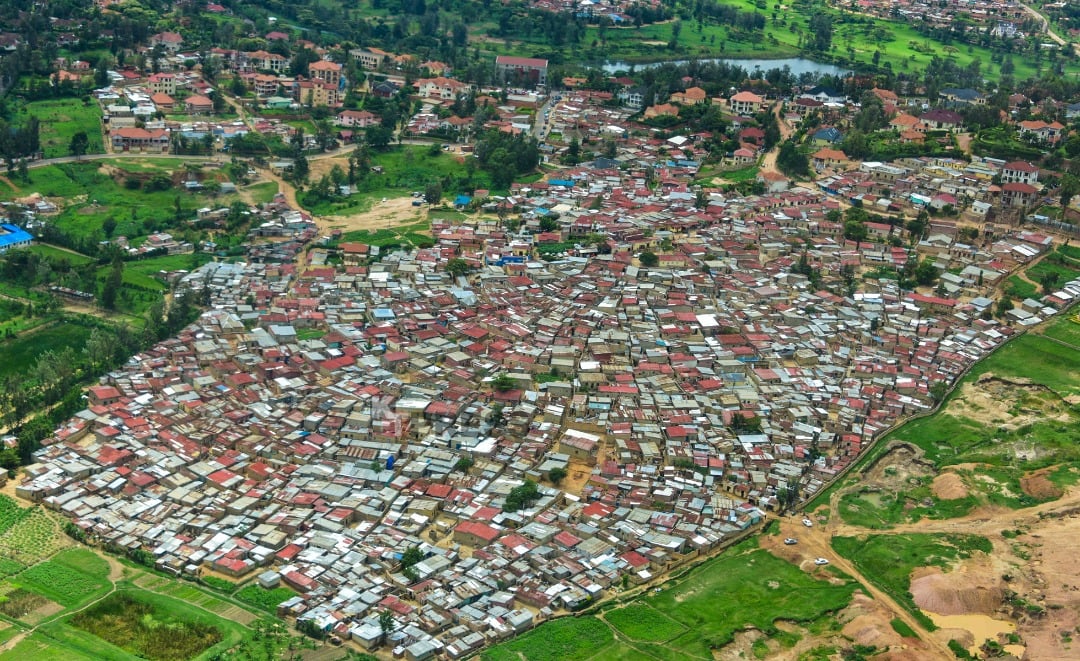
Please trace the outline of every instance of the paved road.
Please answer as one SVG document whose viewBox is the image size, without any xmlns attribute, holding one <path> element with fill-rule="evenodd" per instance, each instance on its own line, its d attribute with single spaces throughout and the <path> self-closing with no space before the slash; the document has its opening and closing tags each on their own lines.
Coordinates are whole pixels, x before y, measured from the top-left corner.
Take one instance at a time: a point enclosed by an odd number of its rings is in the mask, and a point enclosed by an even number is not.
<svg viewBox="0 0 1080 661">
<path fill-rule="evenodd" d="M 1067 46 L 1071 45 L 1076 54 L 1080 54 L 1080 44 L 1071 44 L 1053 31 L 1050 27 L 1048 20 L 1032 7 L 1026 4 L 1020 4 L 1025 11 L 1038 21 L 1048 37 L 1053 41 L 1062 46 Z"/>
</svg>

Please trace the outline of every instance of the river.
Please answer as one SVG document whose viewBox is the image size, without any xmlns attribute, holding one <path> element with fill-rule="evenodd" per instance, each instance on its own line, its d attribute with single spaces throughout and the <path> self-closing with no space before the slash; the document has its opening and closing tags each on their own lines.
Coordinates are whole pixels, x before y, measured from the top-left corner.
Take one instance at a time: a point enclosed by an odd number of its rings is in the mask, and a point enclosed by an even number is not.
<svg viewBox="0 0 1080 661">
<path fill-rule="evenodd" d="M 805 58 L 763 59 L 719 58 L 695 58 L 700 62 L 720 62 L 740 66 L 750 72 L 759 69 L 764 72 L 773 69 L 789 68 L 793 74 L 797 76 L 804 73 L 843 75 L 850 73 L 850 70 L 830 64 L 816 62 Z M 629 71 L 632 66 L 636 70 L 655 67 L 668 63 L 677 64 L 685 64 L 691 61 L 685 59 L 642 63 L 635 63 L 623 61 L 606 61 L 601 67 L 605 73 L 614 73 L 618 71 Z"/>
</svg>

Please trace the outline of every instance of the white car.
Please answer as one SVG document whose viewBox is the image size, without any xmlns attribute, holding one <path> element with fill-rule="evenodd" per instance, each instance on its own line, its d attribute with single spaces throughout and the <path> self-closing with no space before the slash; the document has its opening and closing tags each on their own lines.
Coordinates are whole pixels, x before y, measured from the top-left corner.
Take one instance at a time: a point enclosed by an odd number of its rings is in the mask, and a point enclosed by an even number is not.
<svg viewBox="0 0 1080 661">
<path fill-rule="evenodd" d="M 802 519 L 802 524 L 806 527 L 811 528 L 809 527 L 813 527 L 813 523 L 810 519 L 806 518 Z"/>
<path fill-rule="evenodd" d="M 826 565 L 830 564 L 828 559 L 819 557 L 814 560 L 815 565 Z"/>
<path fill-rule="evenodd" d="M 782 541 L 786 545 L 793 545 L 797 544 L 797 539 L 795 538 L 787 538 Z"/>
</svg>

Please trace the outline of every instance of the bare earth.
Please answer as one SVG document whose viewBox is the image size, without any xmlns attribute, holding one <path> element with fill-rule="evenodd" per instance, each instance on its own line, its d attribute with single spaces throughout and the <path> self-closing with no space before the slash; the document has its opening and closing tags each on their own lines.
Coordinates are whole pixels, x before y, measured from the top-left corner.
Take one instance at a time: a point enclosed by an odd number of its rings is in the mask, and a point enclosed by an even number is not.
<svg viewBox="0 0 1080 661">
<path fill-rule="evenodd" d="M 761 535 L 760 546 L 821 578 L 828 576 L 812 563 L 819 556 L 866 586 L 837 617 L 843 628 L 839 639 L 836 632 L 814 635 L 802 630 L 799 651 L 821 646 L 873 645 L 884 652 L 874 659 L 955 659 L 946 643 L 955 639 L 975 654 L 987 639 L 997 640 L 1008 654 L 1030 661 L 1064 661 L 1080 658 L 1080 574 L 1076 567 L 1076 550 L 1080 545 L 1080 485 L 1063 490 L 1047 478 L 1055 467 L 1031 471 L 1020 479 L 1022 492 L 1047 502 L 1020 510 L 986 504 L 959 518 L 900 524 L 888 530 L 872 530 L 845 524 L 837 514 L 840 499 L 848 489 L 863 490 L 864 497 L 872 497 L 877 490 L 902 493 L 909 481 L 931 479 L 935 499 L 959 499 L 988 486 L 1002 494 L 1005 486 L 976 471 L 977 464 L 957 464 L 937 470 L 922 458 L 921 450 L 901 442 L 865 470 L 857 484 L 831 494 L 830 502 L 811 514 L 813 528 L 802 526 L 802 515 L 780 517 L 780 535 Z M 994 550 L 988 555 L 979 554 L 945 568 L 921 567 L 913 570 L 909 589 L 916 604 L 940 627 L 930 633 L 890 596 L 877 589 L 852 563 L 832 552 L 832 537 L 908 533 L 968 533 L 988 538 Z M 966 384 L 950 406 L 949 413 L 992 425 L 1016 427 L 1040 419 L 1072 420 L 1064 401 L 1042 386 L 985 375 L 974 384 Z M 721 658 L 752 658 L 756 632 L 745 632 Z M 889 623 L 898 617 L 916 632 L 918 639 L 901 639 Z M 770 658 L 798 658 L 795 650 L 774 650 L 770 641 Z M 1016 447 L 1017 456 L 1038 453 L 1038 448 Z M 795 546 L 783 545 L 785 536 L 799 539 Z"/>
</svg>

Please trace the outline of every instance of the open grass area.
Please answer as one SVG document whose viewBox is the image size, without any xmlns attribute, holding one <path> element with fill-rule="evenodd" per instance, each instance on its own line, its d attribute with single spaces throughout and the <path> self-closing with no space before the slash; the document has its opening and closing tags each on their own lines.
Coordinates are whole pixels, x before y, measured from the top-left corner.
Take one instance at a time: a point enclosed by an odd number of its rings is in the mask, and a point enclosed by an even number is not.
<svg viewBox="0 0 1080 661">
<path fill-rule="evenodd" d="M 952 535 L 908 534 L 904 535 L 871 535 L 863 537 L 833 537 L 832 545 L 836 552 L 848 559 L 865 575 L 905 607 L 930 630 L 935 630 L 935 626 L 916 606 L 910 592 L 910 575 L 915 568 L 929 566 L 948 568 L 960 560 L 972 557 L 976 552 L 989 553 L 993 549 L 990 540 L 974 535 Z"/>
<path fill-rule="evenodd" d="M 975 378 L 985 373 L 1004 374 L 1031 379 L 1035 383 L 1042 384 L 1062 396 L 1068 396 L 1080 393 L 1080 353 L 1058 344 L 1038 335 L 1029 333 L 1013 341 L 999 350 L 989 359 L 976 366 L 971 373 Z M 1053 322 L 1052 326 L 1074 323 L 1063 316 Z"/>
<path fill-rule="evenodd" d="M 660 593 L 650 593 L 641 600 L 667 617 L 683 625 L 687 631 L 663 644 L 665 648 L 681 651 L 686 656 L 709 657 L 712 649 L 729 643 L 736 631 L 752 625 L 770 636 L 777 631 L 774 623 L 779 619 L 800 622 L 809 622 L 847 605 L 856 586 L 854 582 L 846 581 L 836 584 L 814 578 L 797 567 L 761 549 L 752 540 L 737 545 L 716 559 L 704 564 L 664 587 Z"/>
<path fill-rule="evenodd" d="M 212 198 L 205 194 L 188 192 L 176 187 L 153 191 L 128 189 L 125 185 L 126 177 L 122 172 L 112 177 L 109 172 L 114 163 L 130 164 L 120 158 L 114 161 L 91 161 L 51 165 L 29 170 L 29 183 L 18 182 L 18 196 L 38 192 L 60 206 L 61 211 L 51 222 L 61 232 L 77 243 L 104 240 L 103 223 L 109 217 L 116 223 L 112 236 L 125 236 L 136 246 L 140 238 L 159 231 L 172 231 L 185 226 L 187 220 L 195 217 L 196 210 L 203 207 L 227 206 L 236 196 L 220 196 Z M 174 162 L 172 168 L 161 172 L 182 169 L 182 164 Z"/>
<path fill-rule="evenodd" d="M 619 631 L 635 641 L 661 642 L 669 640 L 686 631 L 685 626 L 650 606 L 642 603 L 634 603 L 624 608 L 613 610 L 605 614 L 605 619 Z"/>
<path fill-rule="evenodd" d="M 269 182 L 255 183 L 241 189 L 250 196 L 254 204 L 265 204 L 271 202 L 278 191 L 278 186 L 276 182 L 270 181 Z"/>
<path fill-rule="evenodd" d="M 923 518 L 938 519 L 955 518 L 966 514 L 979 504 L 979 499 L 972 495 L 954 500 L 936 500 L 931 498 L 930 479 L 906 489 L 901 492 L 874 490 L 863 490 L 847 493 L 840 498 L 839 513 L 845 523 L 873 530 L 887 529 L 900 522 L 918 521 Z"/>
<path fill-rule="evenodd" d="M 74 266 L 84 265 L 95 261 L 93 258 L 79 253 L 43 243 L 37 243 L 26 248 L 27 251 L 41 255 L 47 258 L 52 262 L 59 262 L 66 261 Z"/>
<path fill-rule="evenodd" d="M 444 198 L 450 198 L 467 188 L 490 188 L 490 180 L 485 172 L 478 170 L 473 174 L 471 184 L 467 179 L 461 157 L 448 152 L 431 153 L 427 145 L 398 145 L 373 154 L 372 165 L 383 168 L 381 173 L 370 172 L 356 185 L 359 192 L 343 200 L 333 202 L 322 200 L 313 203 L 303 194 L 299 195 L 301 203 L 313 213 L 324 215 L 345 215 L 369 210 L 373 202 L 382 197 L 401 197 L 416 191 L 423 191 L 427 184 L 437 181 L 450 181 L 450 185 L 444 185 Z"/>
<path fill-rule="evenodd" d="M 65 98 L 34 101 L 23 105 L 16 117 L 16 123 L 20 123 L 31 115 L 37 117 L 40 122 L 39 140 L 46 159 L 70 155 L 69 147 L 72 138 L 78 131 L 84 131 L 89 139 L 88 154 L 104 153 L 101 124 L 102 112 L 97 103 L 92 100 L 87 103 L 78 98 Z"/>
<path fill-rule="evenodd" d="M 511 641 L 484 651 L 480 658 L 486 661 L 519 661 L 523 659 L 530 661 L 554 661 L 576 659 L 586 659 L 608 648 L 614 642 L 614 637 L 610 629 L 602 622 L 593 616 L 579 618 L 564 618 L 547 623 L 536 629 Z"/>
<path fill-rule="evenodd" d="M 1028 282 L 1017 275 L 1013 275 L 1008 278 L 1005 290 L 1013 299 L 1022 300 L 1035 297 L 1039 295 L 1039 289 L 1038 285 Z"/>
<path fill-rule="evenodd" d="M 751 181 L 757 178 L 759 170 L 758 166 L 754 165 L 741 169 L 717 172 L 717 176 L 731 182 L 740 183 L 746 181 Z"/>
<path fill-rule="evenodd" d="M 1057 256 L 1051 255 L 1028 269 L 1026 272 L 1028 278 L 1036 282 L 1042 282 L 1042 278 L 1047 275 L 1053 275 L 1057 277 L 1057 283 L 1061 285 L 1080 276 L 1080 268 L 1073 268 L 1052 258 Z"/>
<path fill-rule="evenodd" d="M 425 247 L 433 245 L 433 239 L 425 232 L 430 232 L 430 224 L 427 220 L 391 229 L 381 229 L 373 231 L 362 230 L 347 232 L 342 235 L 338 243 L 347 242 L 357 242 L 382 248 L 394 248 L 407 245 L 411 245 L 415 247 Z"/>
<path fill-rule="evenodd" d="M 1080 321 L 1075 314 L 1071 314 L 1063 322 L 1059 322 L 1047 327 L 1044 333 L 1047 336 L 1070 344 L 1080 349 Z"/>
<path fill-rule="evenodd" d="M 82 351 L 91 332 L 91 327 L 63 321 L 57 321 L 46 327 L 13 339 L 0 342 L 0 346 L 4 353 L 4 360 L 0 362 L 0 378 L 9 374 L 25 375 L 40 355 L 47 351 L 59 351 L 69 347 L 77 352 Z"/>
<path fill-rule="evenodd" d="M 88 646 L 85 651 L 74 648 L 48 636 L 42 632 L 36 632 L 21 641 L 3 656 L 13 659 L 32 659 L 36 661 L 100 661 L 101 659 L 124 658 L 115 656 L 106 656 L 110 650 L 104 649 L 95 650 L 93 646 Z"/>
<path fill-rule="evenodd" d="M 712 658 L 712 651 L 731 641 L 735 632 L 752 626 L 772 637 L 783 638 L 782 646 L 797 638 L 776 628 L 775 621 L 782 620 L 813 625 L 848 604 L 857 584 L 845 578 L 834 582 L 819 580 L 758 547 L 749 539 L 665 585 L 659 593 L 647 592 L 622 607 L 605 608 L 603 617 L 610 629 L 597 617 L 566 618 L 547 623 L 517 639 L 485 651 L 480 658 L 492 660 L 512 659 L 543 660 L 650 658 L 665 659 Z M 613 639 L 611 628 L 628 640 Z"/>
</svg>

